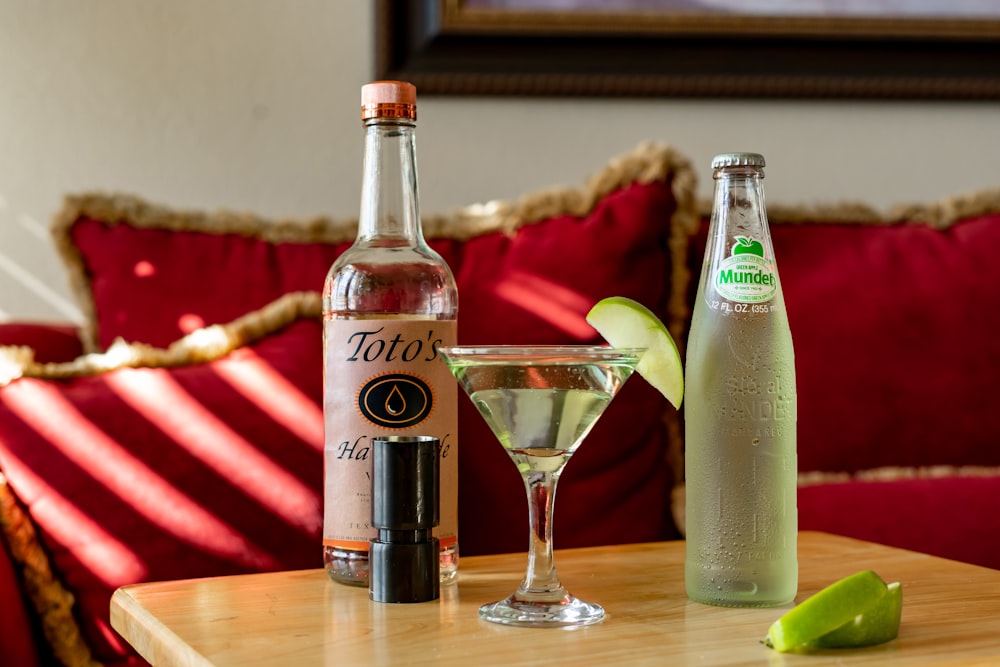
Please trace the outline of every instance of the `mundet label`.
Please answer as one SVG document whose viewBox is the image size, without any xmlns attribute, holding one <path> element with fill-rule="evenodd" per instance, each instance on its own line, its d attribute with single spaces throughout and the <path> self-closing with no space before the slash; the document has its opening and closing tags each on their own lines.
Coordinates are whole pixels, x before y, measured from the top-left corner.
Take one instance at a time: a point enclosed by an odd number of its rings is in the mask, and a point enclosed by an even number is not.
<svg viewBox="0 0 1000 667">
<path fill-rule="evenodd" d="M 730 256 L 722 260 L 714 277 L 714 285 L 717 292 L 724 298 L 734 302 L 745 303 L 764 303 L 770 301 L 777 293 L 777 282 L 772 263 L 764 258 L 763 244 L 758 240 L 743 236 L 737 236 Z"/>
<path fill-rule="evenodd" d="M 457 542 L 458 469 L 457 464 L 457 383 L 438 353 L 440 347 L 456 344 L 456 321 L 400 319 L 388 320 L 358 319 L 329 319 L 324 322 L 327 360 L 325 401 L 324 546 L 366 551 L 375 532 L 371 525 L 371 501 L 372 439 L 388 435 L 419 435 L 436 437 L 440 443 L 440 525 L 435 532 L 444 547 Z"/>
</svg>

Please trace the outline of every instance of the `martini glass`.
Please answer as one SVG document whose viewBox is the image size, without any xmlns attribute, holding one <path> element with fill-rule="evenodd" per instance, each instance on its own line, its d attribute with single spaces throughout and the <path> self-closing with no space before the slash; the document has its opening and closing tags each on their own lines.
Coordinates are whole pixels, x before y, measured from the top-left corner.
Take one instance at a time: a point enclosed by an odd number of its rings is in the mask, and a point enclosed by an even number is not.
<svg viewBox="0 0 1000 667">
<path fill-rule="evenodd" d="M 497 346 L 489 347 L 453 347 L 439 349 L 444 360 L 522 474 L 528 498 L 530 537 L 526 575 L 517 590 L 505 599 L 482 606 L 478 613 L 483 620 L 510 625 L 537 627 L 579 626 L 598 622 L 605 616 L 602 606 L 575 598 L 561 583 L 555 571 L 552 541 L 552 517 L 557 481 L 569 459 L 633 371 L 644 350 L 573 346 L 549 346 L 535 347 Z"/>
</svg>

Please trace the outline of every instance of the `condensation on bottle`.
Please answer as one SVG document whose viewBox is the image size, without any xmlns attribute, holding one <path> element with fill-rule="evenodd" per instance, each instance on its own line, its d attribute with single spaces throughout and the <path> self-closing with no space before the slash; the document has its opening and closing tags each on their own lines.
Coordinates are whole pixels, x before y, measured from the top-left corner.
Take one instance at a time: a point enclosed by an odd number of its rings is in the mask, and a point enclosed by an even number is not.
<svg viewBox="0 0 1000 667">
<path fill-rule="evenodd" d="M 729 153 L 716 156 L 712 162 L 715 187 L 711 220 L 686 352 L 685 373 L 685 463 L 686 589 L 689 599 L 706 604 L 742 607 L 778 606 L 793 600 L 797 591 L 796 421 L 797 409 L 793 345 L 765 209 L 763 186 L 765 159 L 757 153 Z"/>
</svg>

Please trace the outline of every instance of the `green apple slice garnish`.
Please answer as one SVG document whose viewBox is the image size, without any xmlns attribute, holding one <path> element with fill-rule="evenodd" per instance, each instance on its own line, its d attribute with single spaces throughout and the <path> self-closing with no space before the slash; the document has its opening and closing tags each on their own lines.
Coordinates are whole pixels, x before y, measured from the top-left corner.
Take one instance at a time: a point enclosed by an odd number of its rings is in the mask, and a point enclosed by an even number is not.
<svg viewBox="0 0 1000 667">
<path fill-rule="evenodd" d="M 676 343 L 661 320 L 650 310 L 639 302 L 626 297 L 609 297 L 598 302 L 587 315 L 587 322 L 597 330 L 613 348 L 642 348 L 646 349 L 635 370 L 651 385 L 662 393 L 675 408 L 679 408 L 683 399 L 684 385 L 682 362 Z"/>
<path fill-rule="evenodd" d="M 859 641 L 862 633 L 894 638 L 898 632 L 898 614 L 894 619 L 890 613 L 881 613 L 880 606 L 889 593 L 886 584 L 874 571 L 865 570 L 844 578 L 819 591 L 789 611 L 771 625 L 764 643 L 781 653 L 811 646 L 824 637 L 824 647 L 844 647 L 854 645 L 849 643 L 836 643 Z M 871 609 L 873 614 L 863 630 L 841 629 L 856 622 L 859 615 L 863 617 Z M 877 633 L 870 626 L 883 622 L 891 627 L 879 628 Z M 838 641 L 837 632 L 844 632 Z M 898 600 L 901 606 L 901 586 Z"/>
</svg>

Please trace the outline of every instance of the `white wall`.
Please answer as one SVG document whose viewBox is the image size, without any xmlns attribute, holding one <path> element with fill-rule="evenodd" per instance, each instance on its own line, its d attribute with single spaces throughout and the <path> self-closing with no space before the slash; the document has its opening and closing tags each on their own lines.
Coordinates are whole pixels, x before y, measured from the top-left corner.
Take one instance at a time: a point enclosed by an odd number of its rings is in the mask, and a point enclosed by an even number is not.
<svg viewBox="0 0 1000 667">
<path fill-rule="evenodd" d="M 65 275 L 48 238 L 47 226 L 64 193 L 96 189 L 131 192 L 159 202 L 183 207 L 240 209 L 278 216 L 325 214 L 343 218 L 356 215 L 360 182 L 359 87 L 373 76 L 372 3 L 359 0 L 0 0 L 0 319 L 78 319 L 68 294 Z M 613 156 L 648 138 L 671 142 L 700 168 L 702 194 L 708 194 L 710 156 L 728 150 L 757 150 L 768 157 L 768 197 L 771 202 L 862 200 L 882 207 L 901 200 L 924 200 L 1000 184 L 1000 103 L 931 103 L 644 100 L 542 100 L 421 97 L 419 155 L 423 211 L 441 212 L 476 201 L 511 197 L 549 185 L 576 184 Z"/>
</svg>

